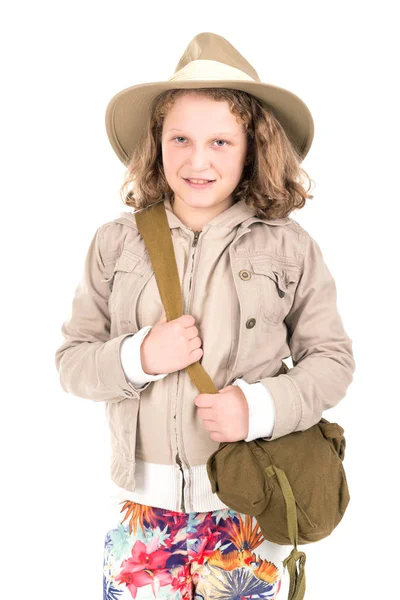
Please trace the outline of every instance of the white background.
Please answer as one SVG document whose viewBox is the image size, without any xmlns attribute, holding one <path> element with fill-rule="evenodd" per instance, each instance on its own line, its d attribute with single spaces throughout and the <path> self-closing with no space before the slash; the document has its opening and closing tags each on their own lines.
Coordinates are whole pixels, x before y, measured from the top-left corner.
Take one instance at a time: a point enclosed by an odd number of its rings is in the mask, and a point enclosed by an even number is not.
<svg viewBox="0 0 400 600">
<path fill-rule="evenodd" d="M 347 332 L 352 339 L 357 372 L 344 400 L 323 416 L 344 426 L 347 443 L 345 466 L 352 500 L 339 527 L 326 539 L 303 548 L 306 552 L 307 600 L 369 598 L 394 599 L 398 593 L 396 555 L 399 536 L 398 499 L 395 489 L 399 458 L 398 431 L 399 410 L 398 361 L 399 318 L 399 62 L 398 23 L 394 16 L 395 2 L 277 2 L 248 0 L 241 5 L 230 2 L 71 2 L 19 2 L 3 7 L 1 19 L 1 186 L 2 308 L 1 471 L 1 594 L 3 598 L 102 599 L 102 570 L 105 512 L 109 481 L 109 436 L 102 404 L 74 397 L 61 390 L 53 358 L 61 340 L 60 325 L 69 315 L 73 294 L 80 278 L 89 242 L 97 227 L 127 210 L 118 196 L 124 169 L 107 140 L 104 122 L 105 107 L 115 93 L 134 84 L 169 79 L 190 39 L 203 30 L 225 36 L 254 66 L 263 81 L 291 90 L 308 105 L 315 121 L 315 138 L 303 166 L 315 182 L 314 199 L 292 215 L 318 242 L 337 284 L 338 304 Z M 288 597 L 286 584 L 279 597 Z"/>
</svg>

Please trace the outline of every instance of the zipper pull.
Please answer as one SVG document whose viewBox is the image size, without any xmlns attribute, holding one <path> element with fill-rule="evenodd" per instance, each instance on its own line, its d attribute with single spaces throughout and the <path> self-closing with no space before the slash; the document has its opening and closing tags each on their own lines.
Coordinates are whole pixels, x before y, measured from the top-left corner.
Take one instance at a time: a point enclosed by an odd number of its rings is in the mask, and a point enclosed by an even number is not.
<svg viewBox="0 0 400 600">
<path fill-rule="evenodd" d="M 201 232 L 196 231 L 195 233 L 194 231 L 194 238 L 192 246 L 197 246 L 198 239 Z"/>
</svg>

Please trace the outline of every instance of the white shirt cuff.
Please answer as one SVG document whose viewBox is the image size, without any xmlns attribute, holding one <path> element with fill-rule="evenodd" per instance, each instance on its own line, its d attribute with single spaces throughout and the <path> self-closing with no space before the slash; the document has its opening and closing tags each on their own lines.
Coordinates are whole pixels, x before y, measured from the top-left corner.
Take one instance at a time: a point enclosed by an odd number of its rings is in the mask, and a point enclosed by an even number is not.
<svg viewBox="0 0 400 600">
<path fill-rule="evenodd" d="M 145 326 L 136 333 L 126 337 L 121 344 L 121 351 L 120 356 L 123 369 L 127 378 L 134 386 L 139 388 L 145 385 L 146 383 L 164 378 L 167 374 L 150 375 L 143 371 L 140 353 L 141 343 L 149 332 L 152 327 L 151 325 L 149 326 Z"/>
<path fill-rule="evenodd" d="M 246 398 L 249 409 L 249 429 L 247 438 L 244 441 L 248 442 L 258 438 L 265 438 L 269 439 L 272 435 L 275 422 L 275 408 L 272 396 L 265 386 L 260 382 L 249 384 L 241 378 L 237 378 L 232 384 L 241 388 Z"/>
</svg>

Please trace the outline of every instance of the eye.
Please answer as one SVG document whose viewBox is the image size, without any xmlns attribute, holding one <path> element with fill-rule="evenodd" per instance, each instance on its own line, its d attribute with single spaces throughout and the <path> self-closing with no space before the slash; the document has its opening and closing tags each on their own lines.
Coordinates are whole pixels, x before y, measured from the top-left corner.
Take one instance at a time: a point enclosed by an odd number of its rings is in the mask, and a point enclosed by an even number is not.
<svg viewBox="0 0 400 600">
<path fill-rule="evenodd" d="M 176 136 L 178 137 L 174 137 L 173 140 L 185 140 L 187 139 L 183 136 Z M 228 141 L 224 140 L 220 139 L 222 140 L 215 140 L 215 142 L 223 142 L 223 144 L 228 145 L 229 143 Z M 219 145 L 217 146 L 219 147 L 223 147 L 225 146 Z M 180 143 L 179 141 L 178 143 Z"/>
</svg>

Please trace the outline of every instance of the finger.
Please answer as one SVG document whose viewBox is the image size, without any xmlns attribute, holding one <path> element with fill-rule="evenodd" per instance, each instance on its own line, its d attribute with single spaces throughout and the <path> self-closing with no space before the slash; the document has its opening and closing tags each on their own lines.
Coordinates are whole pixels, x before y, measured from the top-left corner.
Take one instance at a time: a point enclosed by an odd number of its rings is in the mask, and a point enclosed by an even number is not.
<svg viewBox="0 0 400 600">
<path fill-rule="evenodd" d="M 209 408 L 198 408 L 197 412 L 198 412 L 199 417 L 203 419 L 211 420 L 215 421 L 215 417 L 213 411 Z"/>
<path fill-rule="evenodd" d="M 197 396 L 196 397 L 194 402 L 196 406 L 204 408 L 212 408 L 214 401 L 211 394 L 202 393 Z"/>
</svg>

